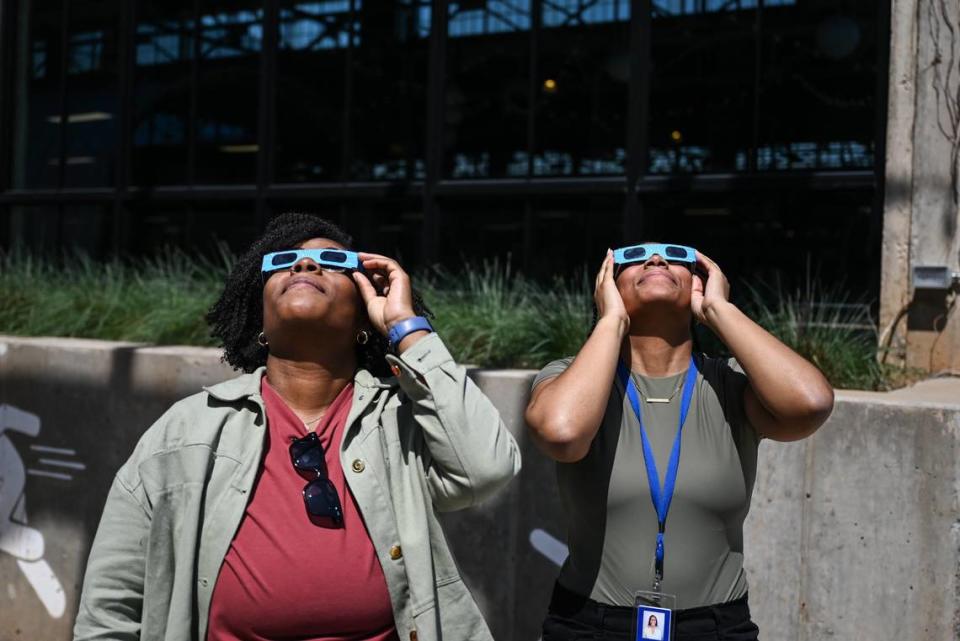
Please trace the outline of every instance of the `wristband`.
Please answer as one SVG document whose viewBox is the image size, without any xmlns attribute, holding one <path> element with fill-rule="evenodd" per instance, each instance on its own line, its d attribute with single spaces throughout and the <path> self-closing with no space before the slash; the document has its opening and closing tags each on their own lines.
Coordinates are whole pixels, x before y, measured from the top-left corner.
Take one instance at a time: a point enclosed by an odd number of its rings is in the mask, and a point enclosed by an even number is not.
<svg viewBox="0 0 960 641">
<path fill-rule="evenodd" d="M 425 317 L 419 316 L 415 316 L 396 323 L 389 329 L 387 337 L 392 350 L 395 350 L 403 338 L 414 332 L 424 330 L 432 332 L 433 328 Z"/>
</svg>

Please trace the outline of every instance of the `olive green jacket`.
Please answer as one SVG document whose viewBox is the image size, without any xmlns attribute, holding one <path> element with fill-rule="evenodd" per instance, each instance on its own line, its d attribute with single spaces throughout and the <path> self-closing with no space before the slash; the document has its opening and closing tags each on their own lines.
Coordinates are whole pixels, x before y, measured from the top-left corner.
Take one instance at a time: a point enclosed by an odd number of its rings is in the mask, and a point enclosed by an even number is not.
<svg viewBox="0 0 960 641">
<path fill-rule="evenodd" d="M 520 469 L 520 452 L 493 405 L 456 364 L 436 333 L 419 340 L 399 357 L 387 356 L 400 373 L 382 381 L 363 369 L 356 374 L 353 399 L 339 457 L 383 568 L 401 641 L 462 641 L 491 639 L 491 635 L 451 556 L 434 511 L 458 510 L 480 502 L 504 486 Z M 212 592 L 225 555 L 244 514 L 262 458 L 266 419 L 260 388 L 264 368 L 216 385 L 173 405 L 143 436 L 133 453 L 115 477 L 90 554 L 73 638 L 77 639 L 205 640 Z"/>
</svg>

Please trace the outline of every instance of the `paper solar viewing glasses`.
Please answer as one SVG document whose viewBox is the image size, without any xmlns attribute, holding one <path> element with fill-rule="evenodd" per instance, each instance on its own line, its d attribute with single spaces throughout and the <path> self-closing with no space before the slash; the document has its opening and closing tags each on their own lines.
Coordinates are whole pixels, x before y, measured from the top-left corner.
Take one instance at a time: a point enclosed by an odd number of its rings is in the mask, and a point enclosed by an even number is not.
<svg viewBox="0 0 960 641">
<path fill-rule="evenodd" d="M 614 250 L 614 263 L 618 266 L 647 262 L 652 256 L 658 255 L 669 263 L 678 263 L 687 265 L 691 267 L 696 264 L 696 252 L 694 248 L 688 246 L 657 243 L 648 243 L 639 245 L 625 247 Z"/>
<path fill-rule="evenodd" d="M 263 257 L 261 271 L 265 277 L 273 272 L 288 269 L 305 258 L 309 258 L 324 270 L 335 272 L 345 272 L 355 270 L 364 271 L 357 253 L 349 250 L 325 248 L 327 249 L 294 249 L 268 253 Z"/>
<path fill-rule="evenodd" d="M 339 272 L 364 269 L 357 253 L 349 250 L 328 248 L 321 249 L 293 249 L 268 253 L 263 256 L 261 270 L 264 275 L 289 268 L 305 258 L 309 258 L 324 270 Z M 620 248 L 614 250 L 614 264 L 620 266 L 645 262 L 657 254 L 668 263 L 678 263 L 692 266 L 696 264 L 696 252 L 694 248 L 680 245 L 657 243 L 648 243 Z"/>
</svg>

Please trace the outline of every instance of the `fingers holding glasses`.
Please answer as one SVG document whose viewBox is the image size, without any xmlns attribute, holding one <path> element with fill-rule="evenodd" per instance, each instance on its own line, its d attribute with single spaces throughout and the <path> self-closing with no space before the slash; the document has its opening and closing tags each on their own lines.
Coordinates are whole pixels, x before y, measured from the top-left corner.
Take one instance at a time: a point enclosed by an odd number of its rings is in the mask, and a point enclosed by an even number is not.
<svg viewBox="0 0 960 641">
<path fill-rule="evenodd" d="M 629 325 L 629 317 L 627 313 L 621 296 L 614 279 L 615 264 L 612 250 L 608 249 L 607 254 L 596 277 L 594 298 L 597 308 L 599 319 L 608 316 L 612 316 L 624 321 Z"/>
<path fill-rule="evenodd" d="M 415 316 L 410 278 L 396 260 L 377 254 L 361 252 L 358 255 L 366 273 L 354 272 L 353 276 L 365 304 L 371 322 L 381 334 L 386 335 L 393 324 L 402 320 Z"/>
</svg>

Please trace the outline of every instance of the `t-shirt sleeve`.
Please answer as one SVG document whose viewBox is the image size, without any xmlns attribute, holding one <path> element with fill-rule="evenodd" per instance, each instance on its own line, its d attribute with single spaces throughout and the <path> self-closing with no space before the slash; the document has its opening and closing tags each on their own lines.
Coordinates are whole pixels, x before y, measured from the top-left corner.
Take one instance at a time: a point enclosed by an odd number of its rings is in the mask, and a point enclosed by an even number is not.
<svg viewBox="0 0 960 641">
<path fill-rule="evenodd" d="M 744 393 L 748 384 L 748 380 L 744 371 L 736 359 L 731 357 L 725 362 L 719 363 L 719 372 L 722 383 L 724 408 L 727 420 L 735 430 L 735 436 L 740 446 L 742 439 L 750 439 L 755 445 L 761 438 L 755 428 L 749 421 L 746 415 L 744 400 Z"/>
<path fill-rule="evenodd" d="M 531 389 L 536 388 L 540 383 L 560 375 L 568 368 L 573 361 L 575 357 L 566 357 L 568 358 L 559 359 L 551 362 L 541 369 L 533 381 Z"/>
</svg>

